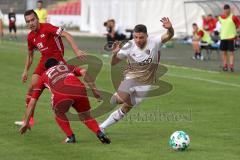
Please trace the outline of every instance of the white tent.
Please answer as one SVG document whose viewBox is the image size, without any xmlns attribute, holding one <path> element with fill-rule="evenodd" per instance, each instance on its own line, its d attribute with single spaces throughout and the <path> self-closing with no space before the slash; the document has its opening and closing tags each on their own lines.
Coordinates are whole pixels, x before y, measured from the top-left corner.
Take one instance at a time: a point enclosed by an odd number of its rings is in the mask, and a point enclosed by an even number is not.
<svg viewBox="0 0 240 160">
<path fill-rule="evenodd" d="M 106 31 L 102 23 L 108 19 L 114 19 L 120 25 L 125 28 L 133 28 L 137 24 L 145 24 L 148 28 L 148 32 L 151 34 L 161 34 L 164 30 L 161 25 L 160 18 L 165 16 L 169 17 L 172 22 L 175 29 L 176 33 L 186 32 L 191 33 L 191 23 L 195 22 L 201 25 L 201 15 L 205 14 L 201 7 L 194 3 L 190 3 L 186 5 L 183 3 L 189 0 L 82 0 L 81 26 L 80 26 L 82 31 L 88 31 L 92 33 L 103 33 Z M 189 28 L 188 32 L 185 28 Z M 190 26 L 186 27 L 186 24 Z M 185 20 L 187 20 L 187 24 Z"/>
</svg>

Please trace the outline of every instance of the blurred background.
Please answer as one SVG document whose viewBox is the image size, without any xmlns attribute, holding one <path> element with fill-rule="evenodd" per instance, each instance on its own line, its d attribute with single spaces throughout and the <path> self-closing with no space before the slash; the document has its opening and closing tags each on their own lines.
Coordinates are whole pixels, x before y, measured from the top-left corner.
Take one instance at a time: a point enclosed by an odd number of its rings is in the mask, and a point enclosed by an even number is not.
<svg viewBox="0 0 240 160">
<path fill-rule="evenodd" d="M 200 25 L 202 21 L 202 15 L 212 14 L 213 16 L 217 16 L 222 12 L 222 8 L 225 3 L 230 3 L 232 7 L 232 10 L 235 15 L 240 15 L 240 2 L 236 0 L 232 1 L 220 0 L 221 1 L 211 0 L 204 0 L 206 1 L 198 0 L 49 0 L 47 1 L 43 1 L 43 6 L 48 10 L 48 19 L 47 21 L 55 25 L 60 25 L 81 31 L 97 34 L 103 34 L 106 30 L 102 23 L 109 19 L 113 19 L 124 28 L 133 28 L 136 24 L 143 23 L 148 26 L 148 32 L 151 34 L 158 34 L 164 31 L 163 30 L 159 21 L 161 17 L 166 16 L 170 17 L 176 31 L 176 36 L 188 33 L 190 35 L 192 31 L 191 26 L 193 22 L 197 23 Z M 25 22 L 23 16 L 24 11 L 28 9 L 33 9 L 37 8 L 37 0 L 0 0 L 0 8 L 2 11 L 4 16 L 3 20 L 5 25 L 8 26 L 8 19 L 7 15 L 10 8 L 14 8 L 17 17 L 16 26 L 25 26 Z"/>
</svg>

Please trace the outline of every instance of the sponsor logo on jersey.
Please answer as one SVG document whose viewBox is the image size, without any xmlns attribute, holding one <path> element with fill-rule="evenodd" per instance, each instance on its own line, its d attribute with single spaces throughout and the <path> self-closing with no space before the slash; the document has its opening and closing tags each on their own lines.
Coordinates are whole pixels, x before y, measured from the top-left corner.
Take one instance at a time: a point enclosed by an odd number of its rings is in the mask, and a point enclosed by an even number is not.
<svg viewBox="0 0 240 160">
<path fill-rule="evenodd" d="M 45 37 L 45 34 L 41 34 L 40 37 L 43 38 Z"/>
<path fill-rule="evenodd" d="M 43 46 L 42 42 L 41 42 L 37 44 L 37 46 L 39 50 L 43 48 Z"/>
<path fill-rule="evenodd" d="M 144 52 L 149 55 L 150 55 L 150 50 L 148 49 Z"/>
</svg>

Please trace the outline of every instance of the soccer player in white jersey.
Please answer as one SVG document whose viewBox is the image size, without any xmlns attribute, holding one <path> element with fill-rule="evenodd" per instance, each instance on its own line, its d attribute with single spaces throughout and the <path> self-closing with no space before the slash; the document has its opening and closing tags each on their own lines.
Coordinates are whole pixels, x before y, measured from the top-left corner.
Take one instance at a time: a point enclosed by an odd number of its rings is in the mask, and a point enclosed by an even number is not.
<svg viewBox="0 0 240 160">
<path fill-rule="evenodd" d="M 135 26 L 133 36 L 134 39 L 129 41 L 121 48 L 119 43 L 115 43 L 113 47 L 113 55 L 111 61 L 111 65 L 115 65 L 125 58 L 128 62 L 128 67 L 124 73 L 124 79 L 119 86 L 118 91 L 111 97 L 110 104 L 122 104 L 120 108 L 111 113 L 110 116 L 99 126 L 102 130 L 115 123 L 122 119 L 133 107 L 138 105 L 143 99 L 147 94 L 150 89 L 152 84 L 156 81 L 156 73 L 158 66 L 160 58 L 160 48 L 162 44 L 168 41 L 172 38 L 174 34 L 174 30 L 169 19 L 165 17 L 160 20 L 162 23 L 164 28 L 168 31 L 160 37 L 162 38 L 149 38 L 147 33 L 147 29 L 145 25 L 140 24 Z"/>
</svg>

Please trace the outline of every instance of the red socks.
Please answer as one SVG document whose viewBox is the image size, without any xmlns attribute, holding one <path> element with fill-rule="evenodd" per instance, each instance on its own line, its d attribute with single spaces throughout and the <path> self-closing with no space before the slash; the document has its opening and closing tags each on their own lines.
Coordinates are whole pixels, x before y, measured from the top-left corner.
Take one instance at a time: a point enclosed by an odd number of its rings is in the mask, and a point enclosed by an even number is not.
<svg viewBox="0 0 240 160">
<path fill-rule="evenodd" d="M 83 121 L 83 122 L 90 130 L 96 134 L 97 134 L 97 133 L 100 129 L 96 120 L 92 118 L 88 119 Z"/>
<path fill-rule="evenodd" d="M 59 126 L 67 136 L 71 136 L 73 134 L 73 130 L 72 132 L 69 121 L 66 121 L 68 120 L 64 118 L 65 120 L 61 119 L 61 118 L 56 116 L 55 119 Z M 97 133 L 100 129 L 96 120 L 92 118 L 84 121 L 83 122 L 90 130 L 96 134 L 97 134 Z"/>
<path fill-rule="evenodd" d="M 59 118 L 61 117 L 55 116 L 55 119 L 59 126 L 68 137 L 72 135 L 73 133 L 71 129 L 70 124 L 66 116 L 65 117 L 64 119 Z"/>
</svg>

